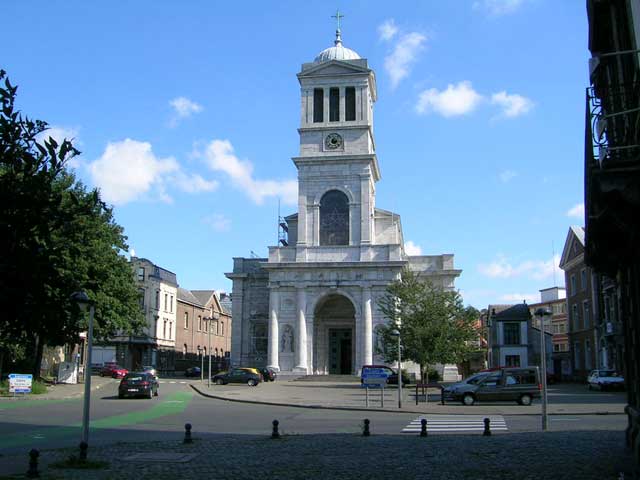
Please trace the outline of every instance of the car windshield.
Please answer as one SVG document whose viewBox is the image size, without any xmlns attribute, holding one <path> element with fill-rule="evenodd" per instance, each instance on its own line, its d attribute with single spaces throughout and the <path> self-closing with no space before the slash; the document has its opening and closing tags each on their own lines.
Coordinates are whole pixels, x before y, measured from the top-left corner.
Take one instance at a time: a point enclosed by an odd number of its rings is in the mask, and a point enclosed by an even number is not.
<svg viewBox="0 0 640 480">
<path fill-rule="evenodd" d="M 129 374 L 124 377 L 124 380 L 133 381 L 142 381 L 144 376 L 140 374 Z"/>
<path fill-rule="evenodd" d="M 614 377 L 618 376 L 617 372 L 616 372 L 612 370 L 600 370 L 599 372 L 599 376 L 610 377 Z"/>
<path fill-rule="evenodd" d="M 470 384 L 476 384 L 481 380 L 488 374 L 486 373 L 479 373 L 474 375 L 473 375 L 465 380 L 464 382 Z"/>
</svg>

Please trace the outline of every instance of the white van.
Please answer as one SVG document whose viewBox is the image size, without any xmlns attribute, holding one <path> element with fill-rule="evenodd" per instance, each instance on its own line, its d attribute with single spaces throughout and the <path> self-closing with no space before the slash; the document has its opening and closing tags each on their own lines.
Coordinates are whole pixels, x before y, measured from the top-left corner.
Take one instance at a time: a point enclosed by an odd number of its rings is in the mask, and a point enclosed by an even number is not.
<svg viewBox="0 0 640 480">
<path fill-rule="evenodd" d="M 458 382 L 462 380 L 461 376 L 458 372 L 457 366 L 453 364 L 444 365 L 442 376 L 442 382 Z"/>
</svg>

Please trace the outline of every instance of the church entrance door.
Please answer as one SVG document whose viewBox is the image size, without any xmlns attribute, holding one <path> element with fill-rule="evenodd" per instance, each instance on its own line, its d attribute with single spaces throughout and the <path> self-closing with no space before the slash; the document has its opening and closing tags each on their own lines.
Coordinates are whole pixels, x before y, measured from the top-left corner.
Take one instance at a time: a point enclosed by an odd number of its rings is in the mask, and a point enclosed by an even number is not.
<svg viewBox="0 0 640 480">
<path fill-rule="evenodd" d="M 352 329 L 331 328 L 329 331 L 329 374 L 352 374 Z"/>
</svg>

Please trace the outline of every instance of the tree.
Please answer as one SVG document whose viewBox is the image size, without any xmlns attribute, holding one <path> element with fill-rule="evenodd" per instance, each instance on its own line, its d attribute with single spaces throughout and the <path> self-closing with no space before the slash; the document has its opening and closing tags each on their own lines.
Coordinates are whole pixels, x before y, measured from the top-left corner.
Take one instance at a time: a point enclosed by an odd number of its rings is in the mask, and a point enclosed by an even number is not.
<svg viewBox="0 0 640 480">
<path fill-rule="evenodd" d="M 122 228 L 114 222 L 112 210 L 102 202 L 97 190 L 88 191 L 65 167 L 68 160 L 79 153 L 68 139 L 59 144 L 51 137 L 41 142 L 37 139 L 48 128 L 44 121 L 33 121 L 23 116 L 14 106 L 17 89 L 5 78 L 6 73 L 0 70 L 0 81 L 4 80 L 4 88 L 0 88 L 1 111 L 0 116 L 0 313 L 0 351 L 9 354 L 9 347 L 22 346 L 33 361 L 33 373 L 38 377 L 44 344 L 59 345 L 77 341 L 79 333 L 87 328 L 87 319 L 70 299 L 71 293 L 83 289 L 95 303 L 95 334 L 97 338 L 108 337 L 117 331 L 134 332 L 143 327 L 144 319 L 139 307 L 139 297 L 129 262 L 120 252 L 128 250 Z"/>
<path fill-rule="evenodd" d="M 446 290 L 420 277 L 409 269 L 404 269 L 400 278 L 389 285 L 385 294 L 378 303 L 380 310 L 388 320 L 387 324 L 378 329 L 381 340 L 377 353 L 383 356 L 387 362 L 391 362 L 397 359 L 397 338 L 394 334 L 396 330 L 400 332 L 401 338 L 403 359 L 415 362 L 420 365 L 420 377 L 424 381 L 429 367 L 437 363 L 457 363 L 463 360 L 476 348 L 472 343 L 479 337 L 475 324 L 478 312 L 472 307 L 465 308 L 458 292 Z"/>
</svg>

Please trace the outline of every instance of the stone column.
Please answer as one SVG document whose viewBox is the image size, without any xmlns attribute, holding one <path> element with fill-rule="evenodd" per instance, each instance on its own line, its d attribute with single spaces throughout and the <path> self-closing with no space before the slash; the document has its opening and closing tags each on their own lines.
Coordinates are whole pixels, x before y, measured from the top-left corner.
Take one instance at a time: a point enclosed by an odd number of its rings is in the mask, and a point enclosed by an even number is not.
<svg viewBox="0 0 640 480">
<path fill-rule="evenodd" d="M 279 293 L 276 287 L 271 287 L 269 300 L 270 306 L 269 331 L 268 333 L 269 337 L 268 350 L 268 362 L 267 366 L 277 371 L 280 371 L 279 364 L 279 327 L 278 323 L 279 303 Z"/>
<path fill-rule="evenodd" d="M 297 290 L 297 323 L 296 340 L 295 363 L 294 372 L 297 373 L 307 374 L 307 328 L 305 315 L 306 307 L 306 292 L 304 287 L 299 287 Z"/>
<path fill-rule="evenodd" d="M 330 106 L 330 88 L 326 86 L 323 90 L 323 117 L 324 123 L 328 123 L 330 118 L 329 110 Z"/>
<path fill-rule="evenodd" d="M 313 218 L 313 236 L 312 245 L 316 246 L 320 245 L 319 241 L 320 221 L 320 204 L 312 204 Z"/>
<path fill-rule="evenodd" d="M 345 122 L 346 120 L 346 88 L 344 87 L 339 87 L 339 121 L 341 122 Z"/>
<path fill-rule="evenodd" d="M 373 361 L 372 336 L 372 300 L 371 289 L 368 285 L 362 288 L 362 308 L 363 312 L 362 331 L 361 330 L 363 350 L 362 351 L 362 365 L 371 365 Z"/>
</svg>

